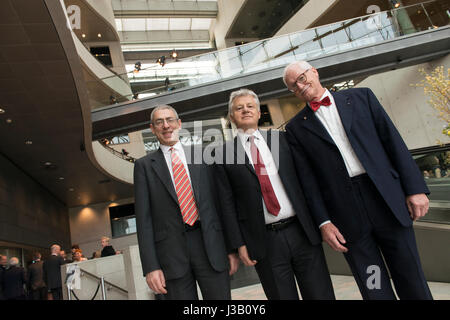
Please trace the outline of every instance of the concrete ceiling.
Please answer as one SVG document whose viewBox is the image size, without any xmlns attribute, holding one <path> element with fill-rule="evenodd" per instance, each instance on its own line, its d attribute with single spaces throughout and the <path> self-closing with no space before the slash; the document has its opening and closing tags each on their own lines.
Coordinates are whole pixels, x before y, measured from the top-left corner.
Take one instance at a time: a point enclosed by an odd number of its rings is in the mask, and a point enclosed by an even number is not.
<svg viewBox="0 0 450 320">
<path fill-rule="evenodd" d="M 70 207 L 108 201 L 132 196 L 132 187 L 113 180 L 98 168 L 96 163 L 92 163 L 90 140 L 85 137 L 91 133 L 90 110 L 86 110 L 86 99 L 81 100 L 83 77 L 81 65 L 68 30 L 65 25 L 65 17 L 58 1 L 45 0 L 2 0 L 0 4 L 0 107 L 7 112 L 0 115 L 0 153 L 66 205 Z M 99 182 L 111 181 L 100 185 Z M 25 143 L 32 140 L 32 144 Z"/>
<path fill-rule="evenodd" d="M 310 0 L 247 0 L 242 7 L 237 15 L 233 24 L 226 35 L 226 39 L 253 38 L 262 39 L 272 37 L 304 4 Z"/>
</svg>

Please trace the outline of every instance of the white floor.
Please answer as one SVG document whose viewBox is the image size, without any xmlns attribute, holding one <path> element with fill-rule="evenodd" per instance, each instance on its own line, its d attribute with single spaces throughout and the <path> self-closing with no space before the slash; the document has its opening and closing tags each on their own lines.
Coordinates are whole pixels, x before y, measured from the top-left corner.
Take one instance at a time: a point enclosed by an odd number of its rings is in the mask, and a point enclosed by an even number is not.
<svg viewBox="0 0 450 320">
<path fill-rule="evenodd" d="M 331 275 L 333 286 L 337 300 L 362 300 L 361 294 L 360 294 L 356 283 L 353 277 L 349 276 L 335 275 Z M 232 300 L 267 300 L 260 284 L 253 285 L 232 290 Z M 428 282 L 430 289 L 435 300 L 450 300 L 450 283 Z"/>
</svg>

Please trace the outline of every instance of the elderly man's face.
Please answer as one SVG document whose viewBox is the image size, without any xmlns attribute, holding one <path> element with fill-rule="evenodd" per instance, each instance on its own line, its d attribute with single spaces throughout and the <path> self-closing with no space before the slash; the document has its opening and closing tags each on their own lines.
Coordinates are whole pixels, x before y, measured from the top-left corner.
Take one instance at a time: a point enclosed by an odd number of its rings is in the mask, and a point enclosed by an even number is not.
<svg viewBox="0 0 450 320">
<path fill-rule="evenodd" d="M 234 99 L 231 110 L 230 117 L 231 121 L 235 124 L 237 128 L 245 131 L 249 129 L 254 129 L 255 131 L 258 127 L 258 122 L 260 118 L 261 114 L 257 104 L 254 97 L 249 95 L 244 96 L 240 96 Z"/>
<path fill-rule="evenodd" d="M 323 94 L 325 89 L 322 86 L 319 80 L 319 74 L 315 68 L 305 69 L 297 65 L 294 65 L 288 69 L 286 73 L 286 81 L 288 89 L 293 91 L 294 95 L 303 101 L 308 102 L 319 100 Z"/>
<path fill-rule="evenodd" d="M 179 138 L 178 134 L 181 127 L 181 120 L 177 119 L 175 114 L 172 110 L 168 109 L 160 109 L 154 113 L 154 117 L 153 122 L 150 126 L 152 131 L 156 136 L 161 144 L 168 146 L 172 146 L 178 142 Z"/>
</svg>

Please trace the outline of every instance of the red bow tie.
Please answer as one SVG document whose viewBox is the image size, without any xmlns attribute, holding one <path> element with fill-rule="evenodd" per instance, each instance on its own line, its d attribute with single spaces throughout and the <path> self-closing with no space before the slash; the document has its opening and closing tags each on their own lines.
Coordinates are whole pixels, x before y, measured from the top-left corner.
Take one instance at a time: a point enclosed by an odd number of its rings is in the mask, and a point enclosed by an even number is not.
<svg viewBox="0 0 450 320">
<path fill-rule="evenodd" d="M 327 106 L 331 105 L 331 102 L 329 97 L 327 95 L 326 97 L 319 101 L 313 101 L 309 102 L 309 104 L 312 110 L 315 112 L 318 110 L 321 105 Z"/>
</svg>

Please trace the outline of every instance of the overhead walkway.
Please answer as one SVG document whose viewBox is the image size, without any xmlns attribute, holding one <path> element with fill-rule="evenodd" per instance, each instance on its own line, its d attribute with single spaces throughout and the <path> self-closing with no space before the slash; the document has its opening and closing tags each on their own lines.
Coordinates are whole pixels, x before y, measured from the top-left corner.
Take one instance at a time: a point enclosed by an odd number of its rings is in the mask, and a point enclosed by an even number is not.
<svg viewBox="0 0 450 320">
<path fill-rule="evenodd" d="M 225 115 L 229 93 L 238 88 L 245 87 L 254 90 L 262 100 L 288 94 L 281 78 L 284 67 L 289 63 L 296 60 L 307 60 L 319 70 L 321 81 L 325 85 L 422 63 L 447 55 L 450 51 L 450 36 L 449 18 L 446 12 L 435 13 L 436 3 L 443 3 L 436 0 L 364 16 L 277 37 L 254 42 L 239 46 L 182 60 L 186 62 L 195 62 L 199 65 L 207 61 L 213 65 L 208 76 L 198 71 L 198 76 L 183 82 L 171 82 L 170 86 L 160 87 L 147 92 L 155 95 L 147 98 L 113 105 L 97 109 L 92 111 L 93 131 L 93 138 L 98 139 L 124 133 L 140 130 L 147 127 L 151 111 L 156 105 L 169 104 L 175 107 L 183 121 L 211 119 Z"/>
</svg>

